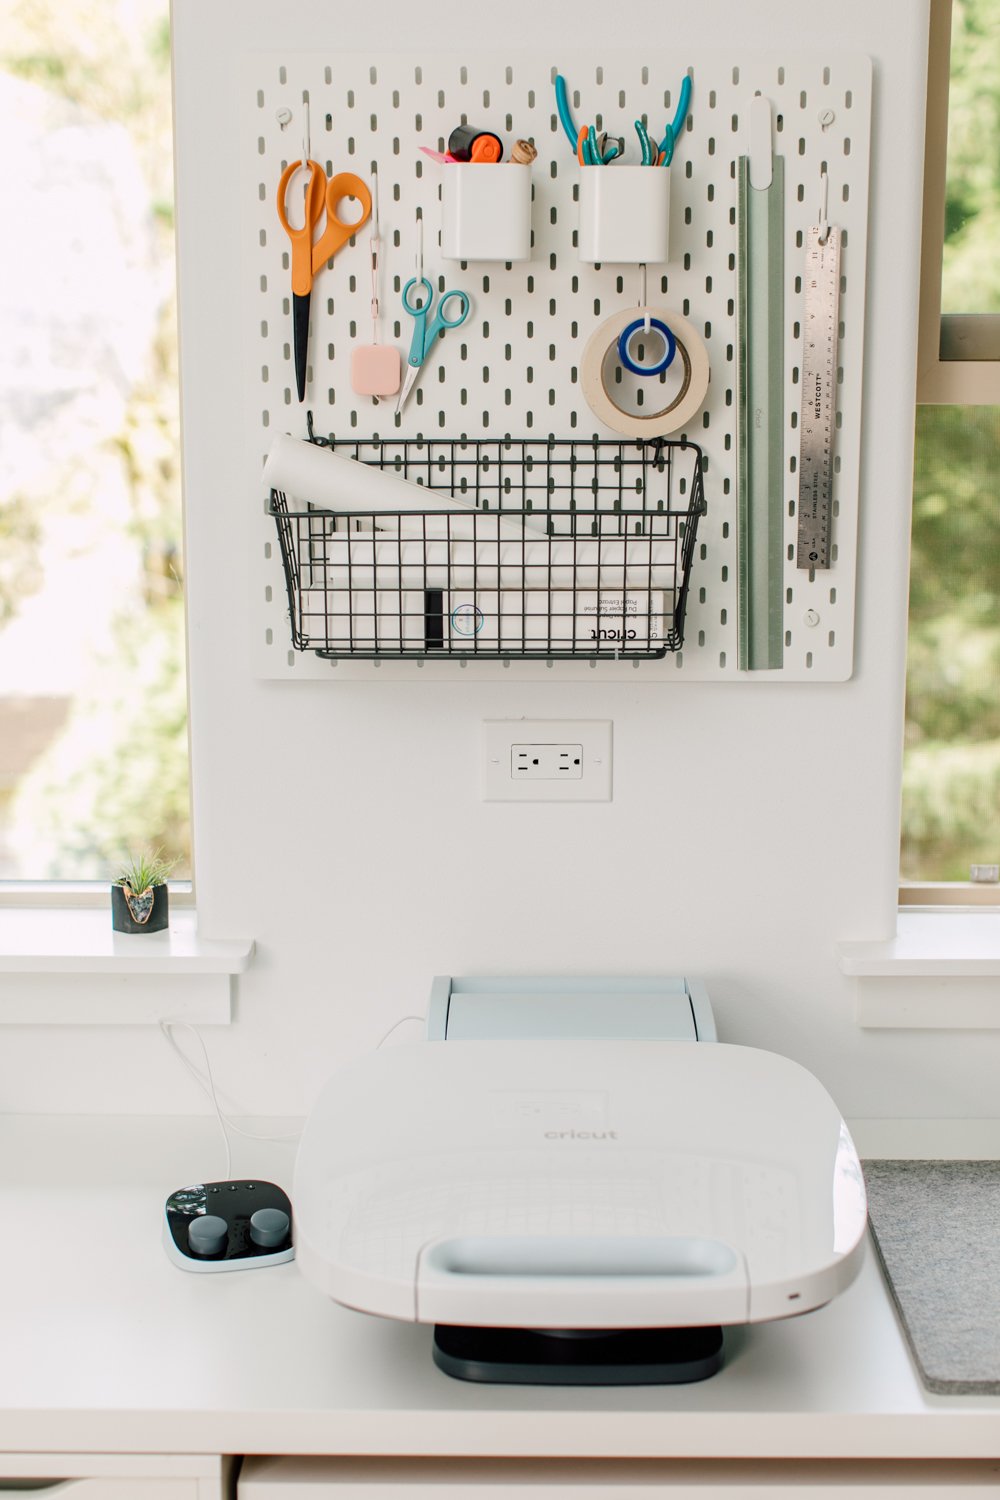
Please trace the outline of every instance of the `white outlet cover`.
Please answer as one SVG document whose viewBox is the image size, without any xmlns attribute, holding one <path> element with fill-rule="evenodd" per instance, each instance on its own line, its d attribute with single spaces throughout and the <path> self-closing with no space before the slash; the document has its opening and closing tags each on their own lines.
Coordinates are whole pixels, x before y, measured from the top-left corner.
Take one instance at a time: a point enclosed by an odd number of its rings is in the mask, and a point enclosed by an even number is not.
<svg viewBox="0 0 1000 1500">
<path fill-rule="evenodd" d="M 586 721 L 509 719 L 483 721 L 483 762 L 482 799 L 487 801 L 550 802 L 561 801 L 588 802 L 612 800 L 612 722 L 603 720 Z M 517 780 L 512 770 L 512 746 L 517 745 L 547 745 L 579 744 L 582 748 L 582 775 L 564 781 L 540 779 Z"/>
</svg>

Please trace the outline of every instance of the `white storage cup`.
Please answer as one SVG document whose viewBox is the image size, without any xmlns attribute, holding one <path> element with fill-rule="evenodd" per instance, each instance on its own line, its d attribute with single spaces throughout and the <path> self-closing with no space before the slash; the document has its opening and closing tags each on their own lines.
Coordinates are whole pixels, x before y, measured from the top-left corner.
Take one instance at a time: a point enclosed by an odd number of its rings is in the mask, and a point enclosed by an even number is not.
<svg viewBox="0 0 1000 1500">
<path fill-rule="evenodd" d="M 531 259 L 531 168 L 529 164 L 501 163 L 447 163 L 442 166 L 442 256 L 452 260 L 505 262 L 524 261 Z"/>
<path fill-rule="evenodd" d="M 579 171 L 579 217 L 578 252 L 580 260 L 587 262 L 646 264 L 666 263 L 669 256 L 670 168 L 610 163 L 604 166 L 580 166 Z"/>
</svg>

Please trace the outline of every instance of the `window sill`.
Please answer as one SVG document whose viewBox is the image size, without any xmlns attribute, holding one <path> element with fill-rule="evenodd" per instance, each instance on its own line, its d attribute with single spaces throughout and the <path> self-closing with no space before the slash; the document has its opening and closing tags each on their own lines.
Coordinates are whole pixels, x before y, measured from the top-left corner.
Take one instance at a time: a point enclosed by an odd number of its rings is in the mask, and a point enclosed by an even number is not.
<svg viewBox="0 0 1000 1500">
<path fill-rule="evenodd" d="M 900 911 L 896 937 L 883 942 L 844 942 L 838 947 L 841 972 L 857 979 L 857 1021 L 863 1028 L 1000 1029 L 1000 914 L 984 911 L 911 911 Z"/>
<path fill-rule="evenodd" d="M 254 949 L 253 939 L 228 940 L 206 939 L 199 935 L 195 910 L 171 911 L 170 928 L 160 933 L 136 935 L 113 933 L 106 904 L 102 910 L 9 908 L 0 910 L 0 1024 L 155 1024 L 167 1018 L 207 1024 L 228 1024 L 231 1019 L 231 978 L 249 967 Z"/>
</svg>

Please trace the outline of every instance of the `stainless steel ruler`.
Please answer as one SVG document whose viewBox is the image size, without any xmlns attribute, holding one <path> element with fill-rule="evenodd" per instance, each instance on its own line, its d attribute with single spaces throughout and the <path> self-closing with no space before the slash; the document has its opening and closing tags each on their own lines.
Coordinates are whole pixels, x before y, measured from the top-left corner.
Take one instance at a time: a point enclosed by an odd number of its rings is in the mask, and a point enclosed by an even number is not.
<svg viewBox="0 0 1000 1500">
<path fill-rule="evenodd" d="M 841 230 L 828 225 L 811 227 L 806 231 L 801 365 L 800 450 L 798 472 L 797 535 L 796 564 L 799 569 L 827 569 L 831 564 L 841 252 Z"/>
</svg>

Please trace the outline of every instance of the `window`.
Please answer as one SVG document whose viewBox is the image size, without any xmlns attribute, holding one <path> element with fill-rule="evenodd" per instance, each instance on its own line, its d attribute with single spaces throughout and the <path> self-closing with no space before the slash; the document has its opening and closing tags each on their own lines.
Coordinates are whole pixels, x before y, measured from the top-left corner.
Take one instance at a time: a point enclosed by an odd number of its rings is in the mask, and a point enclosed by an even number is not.
<svg viewBox="0 0 1000 1500">
<path fill-rule="evenodd" d="M 106 881 L 126 848 L 161 847 L 182 878 L 191 872 L 175 320 L 169 32 L 167 0 L 9 0 L 0 37 L 0 104 L 4 118 L 4 201 L 16 206 L 17 233 L 6 234 L 0 247 L 2 455 L 0 462 L 0 877 L 10 881 Z"/>
<path fill-rule="evenodd" d="M 978 893 L 968 883 L 971 867 L 1000 864 L 1000 492 L 995 479 L 1000 469 L 1000 220 L 1000 0 L 932 0 L 916 438 L 901 862 L 904 902 L 951 896 L 967 902 Z M 1000 899 L 1000 889 L 995 883 L 978 888 L 988 900 Z"/>
</svg>

